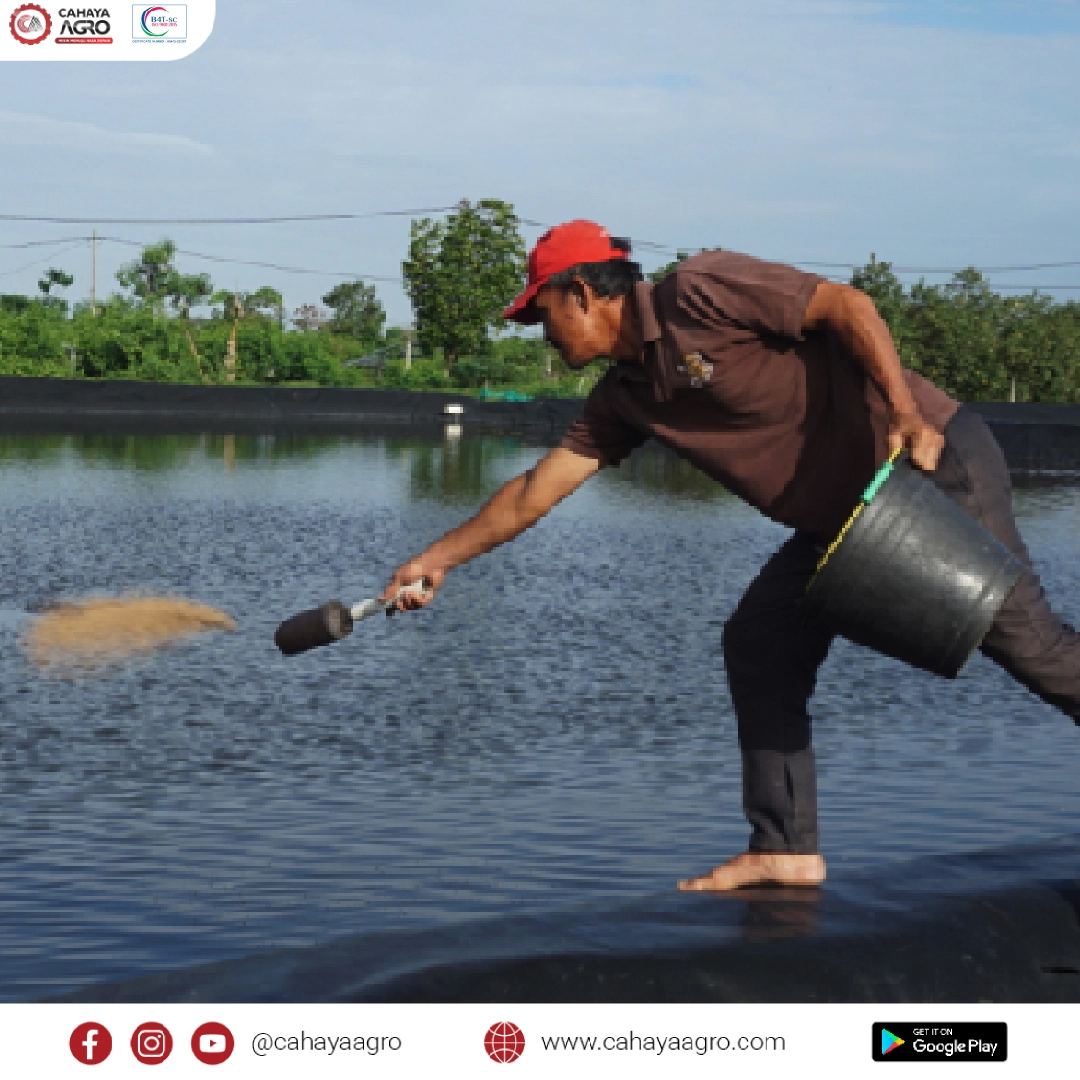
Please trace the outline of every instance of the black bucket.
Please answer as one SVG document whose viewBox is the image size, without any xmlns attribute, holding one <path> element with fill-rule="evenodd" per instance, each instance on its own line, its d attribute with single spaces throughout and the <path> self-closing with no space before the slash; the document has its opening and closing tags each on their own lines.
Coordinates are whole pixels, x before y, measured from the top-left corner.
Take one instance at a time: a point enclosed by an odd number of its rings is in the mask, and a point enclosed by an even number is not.
<svg viewBox="0 0 1080 1080">
<path fill-rule="evenodd" d="M 936 674 L 954 679 L 988 632 L 995 617 L 1024 569 L 1016 557 L 937 487 L 926 474 L 911 465 L 906 450 L 884 464 L 864 493 L 862 502 L 819 564 L 806 592 L 807 612 L 847 639 Z"/>
</svg>

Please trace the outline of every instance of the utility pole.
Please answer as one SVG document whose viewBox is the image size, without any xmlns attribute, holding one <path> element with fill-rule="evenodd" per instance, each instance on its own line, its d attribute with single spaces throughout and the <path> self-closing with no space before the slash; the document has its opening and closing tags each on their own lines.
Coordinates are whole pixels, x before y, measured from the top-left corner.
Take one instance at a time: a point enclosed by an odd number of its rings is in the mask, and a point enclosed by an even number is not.
<svg viewBox="0 0 1080 1080">
<path fill-rule="evenodd" d="M 97 312 L 96 307 L 96 250 L 97 238 L 95 229 L 92 234 L 91 253 L 91 298 L 92 314 L 96 317 Z"/>
<path fill-rule="evenodd" d="M 237 349 L 237 331 L 238 321 L 242 313 L 241 303 L 238 296 L 235 292 L 230 299 L 230 308 L 232 316 L 232 324 L 227 341 L 226 355 L 224 361 L 226 382 L 235 382 L 235 376 Z"/>
</svg>

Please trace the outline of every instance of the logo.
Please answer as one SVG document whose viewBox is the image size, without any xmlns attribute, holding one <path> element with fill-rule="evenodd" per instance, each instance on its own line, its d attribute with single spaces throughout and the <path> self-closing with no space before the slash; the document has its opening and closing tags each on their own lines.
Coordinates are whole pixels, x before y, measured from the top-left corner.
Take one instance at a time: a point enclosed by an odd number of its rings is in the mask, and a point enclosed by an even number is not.
<svg viewBox="0 0 1080 1080">
<path fill-rule="evenodd" d="M 97 1065 L 109 1058 L 112 1048 L 112 1038 L 110 1032 L 102 1024 L 94 1022 L 86 1022 L 75 1028 L 69 1039 L 69 1047 L 76 1060 L 85 1065 Z"/>
<path fill-rule="evenodd" d="M 152 5 L 133 5 L 132 14 L 132 32 L 134 40 L 169 39 L 182 40 L 187 38 L 186 15 L 186 4 Z"/>
<path fill-rule="evenodd" d="M 882 1029 L 881 1034 L 881 1051 L 882 1055 L 886 1055 L 905 1043 L 905 1040 L 895 1035 L 887 1029 Z"/>
<path fill-rule="evenodd" d="M 102 8 L 60 8 L 58 14 L 63 21 L 55 42 L 60 45 L 73 44 L 112 44 L 110 16 L 108 9 Z"/>
<path fill-rule="evenodd" d="M 700 352 L 695 352 L 683 356 L 684 366 L 682 370 L 690 375 L 692 388 L 701 388 L 706 385 L 713 375 L 713 365 L 705 360 Z"/>
<path fill-rule="evenodd" d="M 490 1057 L 495 1061 L 501 1063 L 509 1063 L 517 1060 L 523 1052 L 525 1047 L 525 1039 L 522 1031 L 516 1024 L 509 1022 L 500 1022 L 492 1025 L 486 1033 L 484 1041 L 485 1049 Z"/>
<path fill-rule="evenodd" d="M 196 1029 L 191 1038 L 191 1049 L 196 1058 L 204 1064 L 213 1065 L 221 1064 L 229 1058 L 234 1048 L 234 1039 L 232 1033 L 225 1025 L 215 1022 L 206 1022 Z"/>
<path fill-rule="evenodd" d="M 45 9 L 35 4 L 26 4 L 17 8 L 10 17 L 9 24 L 12 35 L 23 45 L 38 45 L 50 35 L 52 25 L 50 16 Z"/>
<path fill-rule="evenodd" d="M 131 1037 L 131 1048 L 134 1055 L 142 1064 L 153 1065 L 160 1064 L 172 1053 L 173 1041 L 171 1034 L 162 1023 L 144 1023 L 137 1028 Z"/>
<path fill-rule="evenodd" d="M 946 1023 L 875 1022 L 872 1026 L 872 1060 L 893 1062 L 1006 1061 L 1008 1056 L 1006 1022 L 970 1022 Z"/>
</svg>

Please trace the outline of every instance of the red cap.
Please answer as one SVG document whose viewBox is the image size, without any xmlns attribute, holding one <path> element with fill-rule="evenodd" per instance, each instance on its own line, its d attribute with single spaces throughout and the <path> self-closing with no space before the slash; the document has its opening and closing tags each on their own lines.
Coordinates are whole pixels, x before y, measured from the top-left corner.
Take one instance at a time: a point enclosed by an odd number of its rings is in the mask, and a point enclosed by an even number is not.
<svg viewBox="0 0 1080 1080">
<path fill-rule="evenodd" d="M 529 254 L 527 287 L 503 313 L 504 317 L 527 325 L 539 321 L 527 310 L 538 291 L 552 276 L 581 263 L 603 262 L 629 258 L 626 252 L 612 245 L 612 238 L 606 229 L 594 222 L 578 219 L 555 226 L 542 235 Z"/>
</svg>

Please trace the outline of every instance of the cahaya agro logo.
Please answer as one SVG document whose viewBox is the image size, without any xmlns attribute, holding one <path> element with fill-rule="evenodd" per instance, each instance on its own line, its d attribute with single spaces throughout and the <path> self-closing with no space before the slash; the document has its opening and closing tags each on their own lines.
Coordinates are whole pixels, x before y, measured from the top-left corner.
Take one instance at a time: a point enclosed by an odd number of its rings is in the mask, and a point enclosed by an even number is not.
<svg viewBox="0 0 1080 1080">
<path fill-rule="evenodd" d="M 24 4 L 14 10 L 8 23 L 12 34 L 19 43 L 26 45 L 34 45 L 39 44 L 47 39 L 51 30 L 52 22 L 50 15 L 44 8 L 34 4 Z"/>
<path fill-rule="evenodd" d="M 59 45 L 83 44 L 96 45 L 112 45 L 110 14 L 106 8 L 59 8 L 58 16 L 63 21 L 55 41 Z"/>
<path fill-rule="evenodd" d="M 5 0 L 0 0 L 0 20 L 7 21 L 9 37 L 0 21 L 0 60 L 23 61 L 169 61 L 184 58 L 202 46 L 212 31 L 215 18 L 216 0 L 201 0 L 197 3 L 143 2 L 128 0 L 118 8 L 113 0 L 90 0 L 90 7 L 78 0 L 70 7 L 62 0 Z M 127 33 L 128 7 L 131 11 L 131 38 Z M 95 48 L 72 48 L 81 45 L 99 46 Z"/>
<path fill-rule="evenodd" d="M 149 44 L 162 43 L 185 42 L 187 37 L 187 4 L 151 5 L 142 4 L 132 6 L 132 41 Z"/>
</svg>

